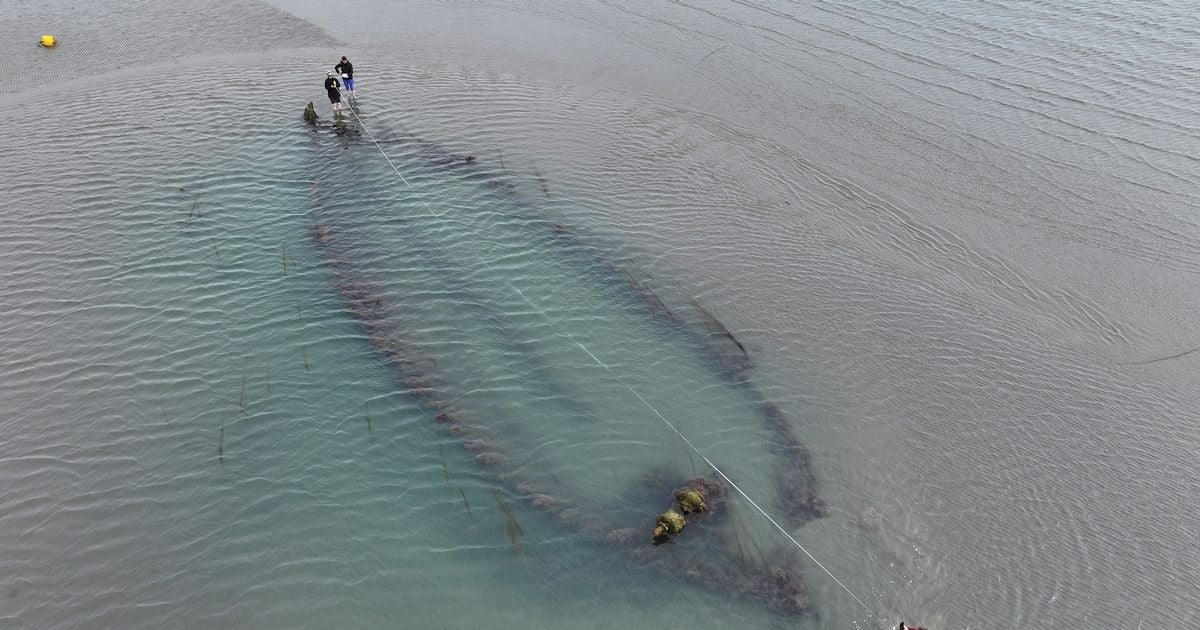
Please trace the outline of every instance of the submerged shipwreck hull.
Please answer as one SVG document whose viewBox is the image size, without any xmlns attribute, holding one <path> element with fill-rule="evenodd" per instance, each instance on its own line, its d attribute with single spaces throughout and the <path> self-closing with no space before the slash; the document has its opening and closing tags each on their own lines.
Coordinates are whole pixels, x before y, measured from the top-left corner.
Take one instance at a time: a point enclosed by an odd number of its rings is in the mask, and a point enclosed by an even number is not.
<svg viewBox="0 0 1200 630">
<path fill-rule="evenodd" d="M 371 257 L 354 233 L 362 227 L 352 205 L 326 192 L 340 180 L 358 180 L 358 174 L 347 171 L 346 161 L 373 159 L 374 147 L 342 132 L 339 140 L 317 131 L 310 170 L 312 224 L 308 231 L 309 240 L 332 274 L 333 286 L 345 310 L 359 326 L 371 348 L 392 373 L 395 383 L 423 406 L 431 418 L 471 454 L 477 466 L 493 475 L 508 491 L 570 531 L 581 534 L 597 545 L 597 552 L 618 553 L 665 576 L 673 577 L 724 593 L 729 593 L 759 601 L 780 614 L 801 615 L 810 609 L 806 586 L 799 571 L 799 558 L 790 550 L 769 555 L 748 553 L 738 537 L 738 525 L 727 517 L 732 507 L 707 513 L 679 536 L 675 545 L 656 547 L 649 536 L 654 517 L 672 500 L 674 490 L 642 489 L 644 514 L 641 520 L 610 516 L 589 497 L 573 496 L 557 484 L 549 484 L 528 465 L 528 453 L 515 453 L 488 419 L 486 410 L 469 409 L 459 402 L 474 384 L 457 381 L 443 372 L 423 344 L 406 334 L 407 327 L 368 268 Z M 674 487 L 684 482 L 669 471 L 646 471 L 650 486 Z M 718 483 L 709 481 L 716 496 L 723 492 Z M 518 535 L 519 528 L 509 527 L 510 538 Z M 500 503 L 509 520 L 514 518 Z"/>
<path fill-rule="evenodd" d="M 767 399 L 751 378 L 753 363 L 746 347 L 735 335 L 696 299 L 687 301 L 691 316 L 669 307 L 652 288 L 648 276 L 604 254 L 588 239 L 580 235 L 579 231 L 545 217 L 537 220 L 553 235 L 554 240 L 582 256 L 590 269 L 598 271 L 610 281 L 623 287 L 632 300 L 643 305 L 650 316 L 686 339 L 704 359 L 714 365 L 725 379 L 736 385 L 753 404 L 764 425 L 774 436 L 771 450 L 774 457 L 771 466 L 777 495 L 776 506 L 796 526 L 828 515 L 828 506 L 820 496 L 810 454 L 781 408 Z M 391 134 L 395 143 L 413 150 L 427 168 L 446 172 L 479 185 L 501 197 L 525 219 L 537 216 L 534 200 L 523 193 L 505 169 L 491 170 L 473 155 L 454 153 L 440 145 L 409 136 Z M 539 177 L 539 188 L 545 192 L 546 183 Z"/>
<path fill-rule="evenodd" d="M 612 260 L 601 255 L 564 225 L 554 224 L 551 229 L 558 238 L 571 241 L 574 245 L 594 258 L 598 267 L 626 284 L 632 297 L 643 304 L 654 319 L 666 322 L 690 340 L 703 356 L 719 368 L 723 377 L 736 384 L 755 405 L 755 409 L 774 437 L 772 448 L 775 458 L 772 467 L 778 497 L 776 506 L 799 525 L 827 515 L 828 507 L 818 494 L 816 477 L 812 470 L 811 456 L 780 407 L 766 399 L 750 378 L 752 363 L 746 348 L 723 324 L 695 299 L 688 302 L 697 315 L 703 330 L 698 330 L 696 324 L 671 311 L 646 282 Z"/>
</svg>

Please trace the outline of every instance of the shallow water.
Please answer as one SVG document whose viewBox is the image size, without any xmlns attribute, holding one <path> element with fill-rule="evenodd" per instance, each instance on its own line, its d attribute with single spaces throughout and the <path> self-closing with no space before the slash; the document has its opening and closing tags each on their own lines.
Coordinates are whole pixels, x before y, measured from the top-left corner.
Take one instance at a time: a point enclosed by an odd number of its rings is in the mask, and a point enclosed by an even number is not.
<svg viewBox="0 0 1200 630">
<path fill-rule="evenodd" d="M 620 521 L 650 510 L 636 481 L 659 464 L 686 478 L 694 465 L 677 437 L 624 387 L 632 386 L 766 504 L 774 502 L 766 430 L 752 403 L 775 400 L 809 449 L 830 517 L 790 529 L 877 614 L 938 627 L 1069 627 L 1114 620 L 1136 627 L 1182 627 L 1194 620 L 1200 550 L 1188 527 L 1196 520 L 1195 354 L 1147 363 L 1195 347 L 1196 121 L 1189 56 L 1200 29 L 1181 5 L 803 3 L 621 4 L 302 2 L 197 4 L 202 21 L 150 3 L 121 21 L 102 3 L 77 11 L 54 57 L 8 56 L 42 64 L 46 81 L 3 102 L 37 104 L 37 119 L 0 143 L 20 177 L 19 201 L 6 204 L 0 248 L 2 455 L 0 620 L 12 627 L 598 626 L 638 623 L 872 628 L 881 625 L 811 563 L 804 565 L 816 613 L 795 623 L 746 598 L 661 576 L 528 505 L 509 481 L 476 462 L 396 380 L 335 291 L 332 270 L 308 234 L 316 206 L 336 215 L 359 268 L 420 352 L 436 356 L 447 390 L 536 481 Z M 750 349 L 753 389 L 731 383 L 685 330 L 655 317 L 594 255 L 633 269 L 673 313 L 697 298 Z M 361 135 L 312 134 L 298 119 L 308 99 L 329 119 L 318 81 L 340 53 L 354 58 L 363 95 L 360 113 L 402 175 Z M 743 504 L 730 510 L 755 553 L 774 557 L 784 541 Z M 476 159 L 475 170 L 430 168 L 411 141 L 413 135 Z M 51 11 L 16 2 L 7 29 L 37 32 Z M 494 489 L 506 496 L 524 533 L 522 555 L 512 549 Z M 549 223 L 568 225 L 587 247 L 554 238 Z M 113 58 L 150 59 L 114 72 Z M 179 47 L 147 34 L 173 32 Z"/>
</svg>

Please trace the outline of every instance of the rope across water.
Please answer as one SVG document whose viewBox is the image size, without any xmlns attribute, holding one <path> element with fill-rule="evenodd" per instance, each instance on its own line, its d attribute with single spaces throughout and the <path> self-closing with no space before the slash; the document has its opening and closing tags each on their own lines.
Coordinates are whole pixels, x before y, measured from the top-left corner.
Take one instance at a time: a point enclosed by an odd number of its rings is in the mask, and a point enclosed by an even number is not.
<svg viewBox="0 0 1200 630">
<path fill-rule="evenodd" d="M 782 534 L 811 560 L 843 590 L 848 594 L 873 618 L 885 626 L 888 625 L 869 606 L 836 576 L 739 486 L 701 451 L 669 420 L 631 385 L 623 382 L 621 384 L 649 409 L 716 473 Z M 548 321 L 553 328 L 568 338 L 596 363 L 612 374 L 612 368 L 601 360 L 571 333 L 558 327 L 546 312 L 541 309 L 516 286 L 505 280 L 505 284 Z M 347 104 L 347 108 L 389 165 L 410 191 L 416 191 L 386 153 L 383 148 L 363 122 L 354 109 Z M 432 213 L 437 214 L 423 199 L 421 203 Z M 488 264 L 476 251 L 476 256 L 483 265 Z"/>
</svg>

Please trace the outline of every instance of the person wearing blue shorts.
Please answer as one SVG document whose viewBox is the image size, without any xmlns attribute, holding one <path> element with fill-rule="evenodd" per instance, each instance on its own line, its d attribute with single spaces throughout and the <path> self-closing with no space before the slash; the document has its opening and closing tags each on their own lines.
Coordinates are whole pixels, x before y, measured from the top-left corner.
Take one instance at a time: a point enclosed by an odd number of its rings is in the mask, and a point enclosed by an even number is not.
<svg viewBox="0 0 1200 630">
<path fill-rule="evenodd" d="M 353 65 L 344 55 L 338 64 L 333 69 L 340 74 L 341 78 L 346 90 L 348 97 L 356 98 L 355 85 L 353 75 Z"/>
</svg>

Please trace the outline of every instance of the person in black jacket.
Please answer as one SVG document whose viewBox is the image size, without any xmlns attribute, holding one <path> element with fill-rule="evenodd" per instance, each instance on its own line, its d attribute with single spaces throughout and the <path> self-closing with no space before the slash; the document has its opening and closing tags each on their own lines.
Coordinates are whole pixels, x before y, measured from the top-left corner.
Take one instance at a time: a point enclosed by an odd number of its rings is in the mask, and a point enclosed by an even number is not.
<svg viewBox="0 0 1200 630">
<path fill-rule="evenodd" d="M 340 62 L 334 66 L 335 72 L 340 73 L 341 79 L 345 86 L 348 96 L 352 98 L 356 98 L 355 87 L 353 73 L 353 64 L 344 56 L 342 56 Z"/>
<path fill-rule="evenodd" d="M 327 91 L 328 97 L 331 103 L 332 109 L 336 112 L 340 111 L 341 105 L 340 85 L 338 80 L 332 71 L 327 74 L 324 86 Z"/>
</svg>

